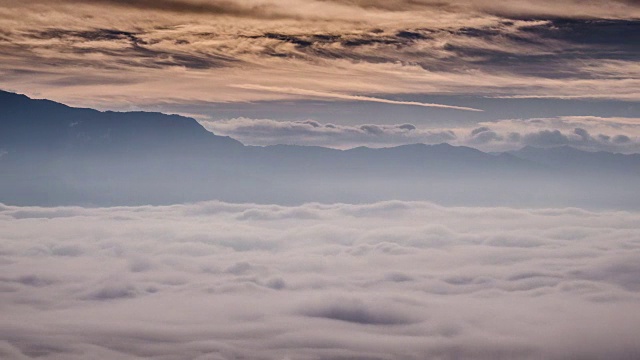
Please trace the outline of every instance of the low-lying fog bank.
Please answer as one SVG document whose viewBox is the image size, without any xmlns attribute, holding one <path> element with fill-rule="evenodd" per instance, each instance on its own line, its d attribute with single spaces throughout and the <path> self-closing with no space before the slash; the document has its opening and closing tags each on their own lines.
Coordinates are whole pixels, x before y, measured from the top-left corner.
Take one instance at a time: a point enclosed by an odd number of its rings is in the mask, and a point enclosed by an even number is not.
<svg viewBox="0 0 640 360">
<path fill-rule="evenodd" d="M 108 359 L 340 359 L 349 358 L 386 359 L 628 359 L 640 357 L 640 225 L 640 212 L 591 212 L 575 208 L 559 209 L 465 208 L 443 207 L 429 203 L 393 201 L 362 205 L 307 205 L 290 207 L 209 202 L 188 205 L 99 208 L 62 207 L 54 208 L 0 206 L 0 357 L 4 359 Z"/>
</svg>

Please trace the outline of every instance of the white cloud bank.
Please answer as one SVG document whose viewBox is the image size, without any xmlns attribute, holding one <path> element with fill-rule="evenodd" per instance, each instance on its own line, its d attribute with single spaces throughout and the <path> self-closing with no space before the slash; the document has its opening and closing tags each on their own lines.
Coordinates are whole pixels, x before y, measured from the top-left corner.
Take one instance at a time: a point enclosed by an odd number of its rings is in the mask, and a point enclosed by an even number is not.
<svg viewBox="0 0 640 360">
<path fill-rule="evenodd" d="M 324 146 L 345 149 L 359 146 L 380 147 L 417 143 L 436 144 L 445 142 L 457 145 L 470 146 L 485 151 L 502 151 L 515 150 L 525 146 L 550 147 L 566 145 L 589 151 L 607 151 L 625 153 L 640 153 L 640 118 L 607 118 L 588 116 L 567 116 L 554 118 L 520 119 L 503 120 L 480 123 L 474 127 L 422 128 L 413 124 L 386 124 L 340 125 L 309 120 L 303 121 L 282 121 L 267 119 L 257 119 L 239 118 L 215 121 L 201 120 L 202 125 L 214 133 L 230 136 L 248 145 L 269 145 L 282 144 Z"/>
<path fill-rule="evenodd" d="M 637 335 L 640 331 L 640 213 L 626 212 L 589 212 L 578 209 L 447 208 L 421 202 L 386 202 L 367 205 L 308 205 L 289 207 L 211 202 L 190 205 L 120 208 L 45 208 L 0 206 L 0 308 L 0 358 L 7 359 L 336 359 L 340 358 L 395 359 L 627 359 L 640 357 Z"/>
</svg>

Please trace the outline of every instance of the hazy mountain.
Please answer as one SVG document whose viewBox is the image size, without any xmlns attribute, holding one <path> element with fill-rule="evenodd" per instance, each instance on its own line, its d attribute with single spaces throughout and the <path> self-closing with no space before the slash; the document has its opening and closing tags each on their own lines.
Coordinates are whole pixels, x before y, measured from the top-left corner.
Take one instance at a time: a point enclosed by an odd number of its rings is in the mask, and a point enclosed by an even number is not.
<svg viewBox="0 0 640 360">
<path fill-rule="evenodd" d="M 327 202 L 365 202 L 390 199 L 429 200 L 447 204 L 470 205 L 549 206 L 577 206 L 619 208 L 640 208 L 640 156 L 586 152 L 567 147 L 546 149 L 528 148 L 509 153 L 490 154 L 466 147 L 418 144 L 379 149 L 361 147 L 343 151 L 329 148 L 279 145 L 263 147 L 245 146 L 233 139 L 212 134 L 193 119 L 175 115 L 141 112 L 119 113 L 73 108 L 47 100 L 34 100 L 22 95 L 0 92 L 0 203 L 55 205 L 62 204 L 107 205 L 157 204 L 216 199 L 231 201 L 276 203 Z"/>
<path fill-rule="evenodd" d="M 568 146 L 564 146 L 551 148 L 539 148 L 527 146 L 517 151 L 509 153 L 519 158 L 530 160 L 558 170 L 577 172 L 600 172 L 625 173 L 640 176 L 640 154 L 619 154 L 600 151 L 598 152 L 592 152 L 582 151 Z"/>
</svg>

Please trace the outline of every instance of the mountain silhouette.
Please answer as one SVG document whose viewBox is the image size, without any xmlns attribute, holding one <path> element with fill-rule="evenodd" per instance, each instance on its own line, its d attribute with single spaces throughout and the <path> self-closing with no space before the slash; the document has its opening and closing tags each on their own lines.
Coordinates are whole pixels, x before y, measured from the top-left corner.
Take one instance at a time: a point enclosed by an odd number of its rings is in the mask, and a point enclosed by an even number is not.
<svg viewBox="0 0 640 360">
<path fill-rule="evenodd" d="M 426 200 L 453 205 L 570 206 L 635 209 L 640 207 L 640 155 L 625 155 L 601 152 L 593 153 L 566 147 L 541 149 L 528 147 L 520 150 L 496 155 L 461 146 L 416 144 L 376 149 L 364 147 L 342 150 L 319 147 L 283 145 L 261 147 L 245 146 L 236 140 L 209 132 L 193 119 L 181 116 L 146 112 L 108 112 L 70 107 L 49 100 L 35 100 L 22 95 L 0 91 L 0 203 L 21 205 L 119 205 L 166 204 L 217 199 L 226 201 L 288 204 L 307 202 L 365 202 L 385 200 Z"/>
<path fill-rule="evenodd" d="M 34 100 L 22 95 L 0 91 L 0 143 L 7 152 L 22 151 L 72 152 L 76 151 L 105 152 L 143 152 L 164 149 L 173 151 L 212 150 L 242 145 L 239 142 L 228 137 L 217 136 L 207 131 L 193 119 L 180 116 L 145 112 L 102 112 L 91 109 L 72 108 L 62 104 L 47 100 Z"/>
</svg>

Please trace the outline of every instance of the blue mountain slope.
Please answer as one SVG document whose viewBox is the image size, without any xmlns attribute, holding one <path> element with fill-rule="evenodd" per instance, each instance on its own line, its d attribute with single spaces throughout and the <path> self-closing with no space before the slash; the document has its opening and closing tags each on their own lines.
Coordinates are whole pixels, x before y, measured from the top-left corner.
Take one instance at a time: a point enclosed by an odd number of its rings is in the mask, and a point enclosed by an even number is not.
<svg viewBox="0 0 640 360">
<path fill-rule="evenodd" d="M 242 146 L 239 142 L 227 137 L 217 136 L 207 131 L 193 119 L 176 115 L 142 112 L 102 112 L 91 109 L 72 108 L 62 104 L 46 100 L 34 100 L 22 95 L 0 91 L 0 146 L 10 153 L 16 150 L 30 151 L 41 150 L 57 152 L 62 151 L 89 151 L 94 152 L 117 151 L 149 151 L 163 148 L 178 151 L 189 149 L 216 149 Z"/>
</svg>

